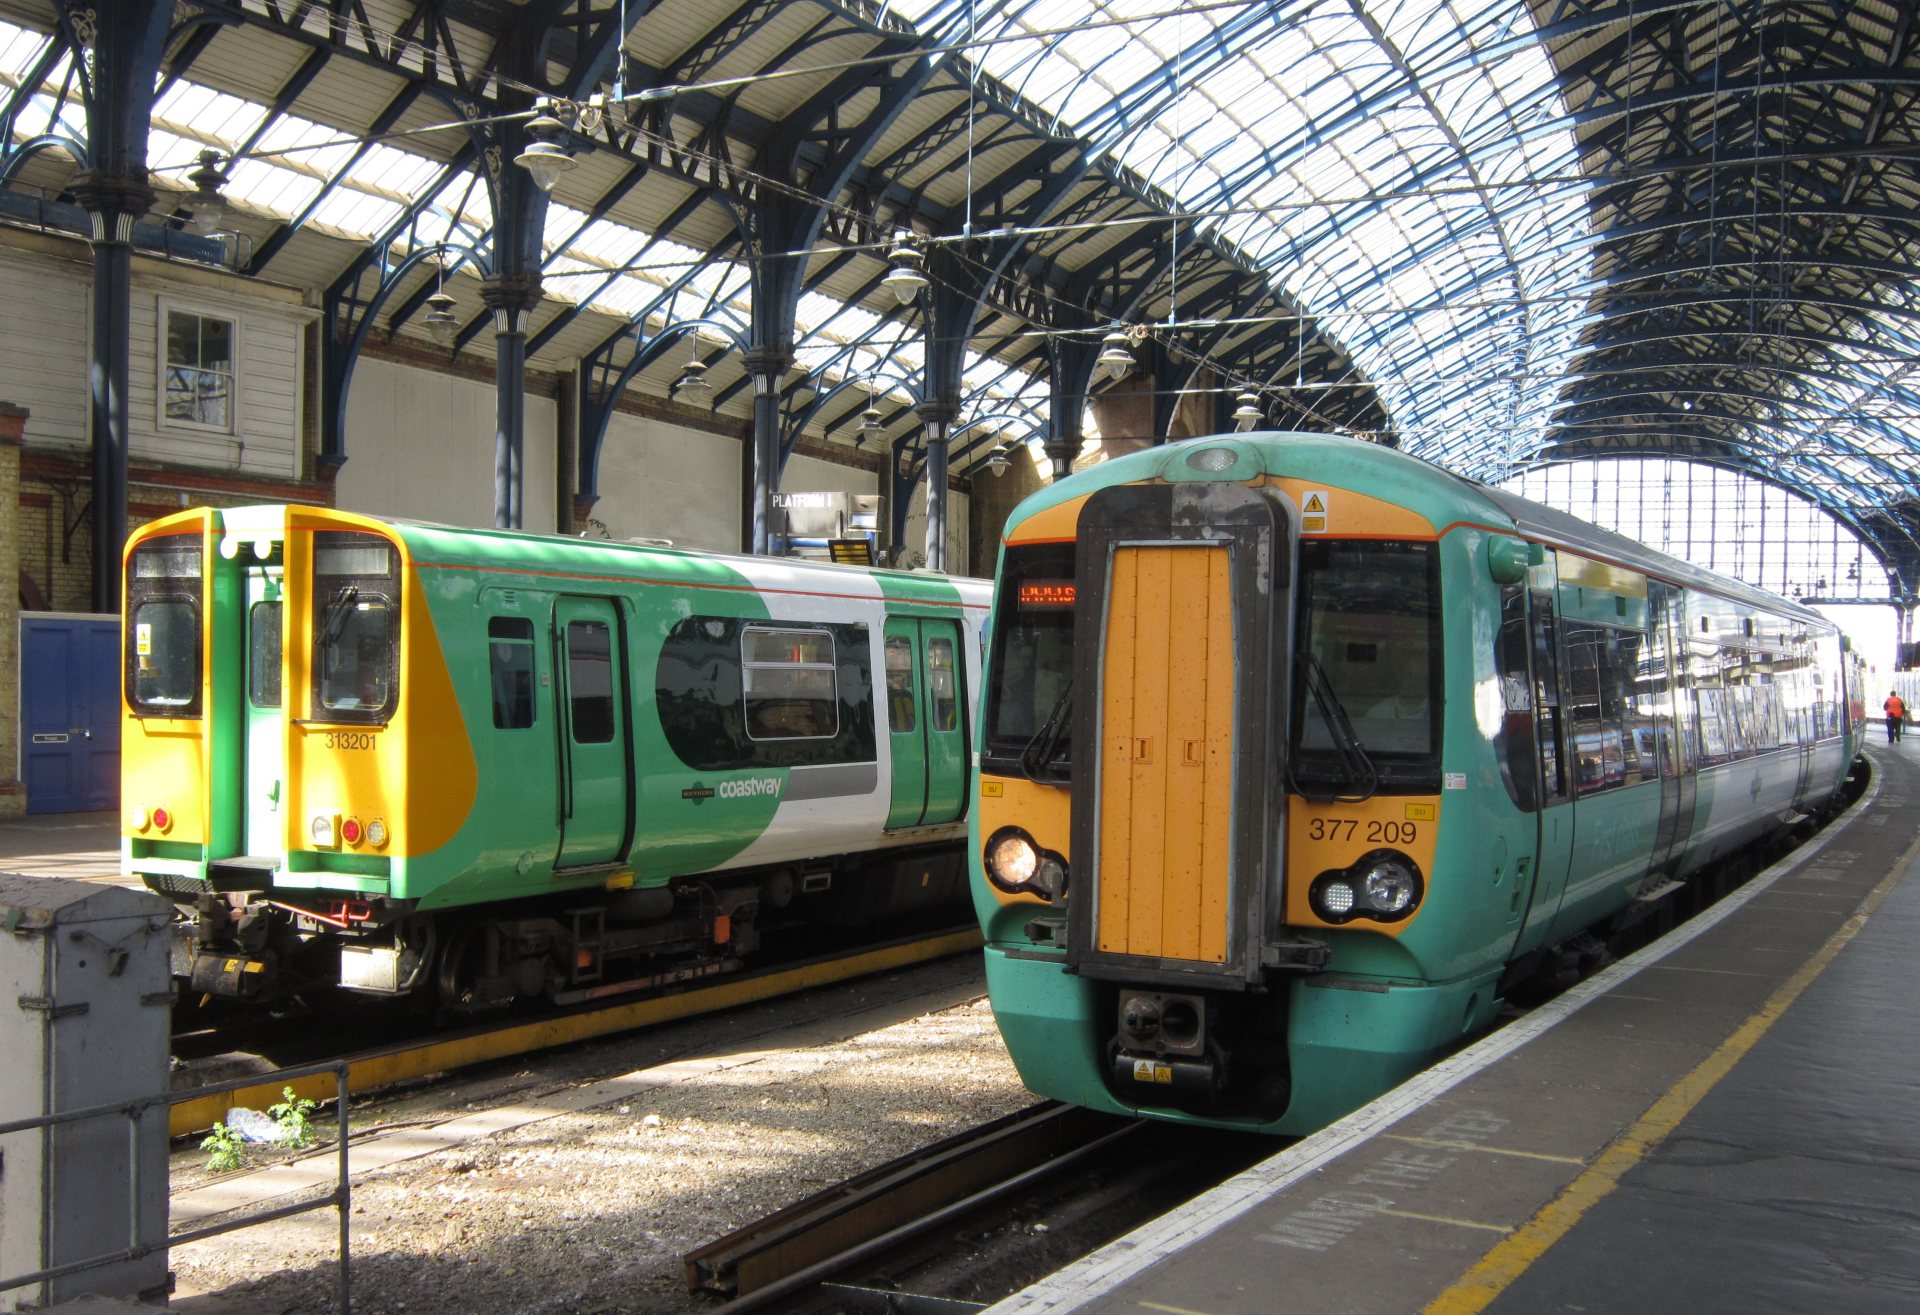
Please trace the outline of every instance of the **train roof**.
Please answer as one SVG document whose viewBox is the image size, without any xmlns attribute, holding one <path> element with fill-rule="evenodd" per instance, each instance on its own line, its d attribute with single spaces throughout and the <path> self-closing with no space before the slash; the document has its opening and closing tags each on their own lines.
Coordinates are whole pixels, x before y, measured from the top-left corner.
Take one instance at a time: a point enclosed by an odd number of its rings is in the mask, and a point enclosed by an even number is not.
<svg viewBox="0 0 1920 1315">
<path fill-rule="evenodd" d="M 1363 474 L 1368 494 L 1404 505 L 1442 528 L 1466 522 L 1499 529 L 1692 589 L 1702 590 L 1828 629 L 1834 624 L 1811 608 L 1651 548 L 1573 516 L 1464 477 L 1424 459 L 1348 436 L 1320 433 L 1265 431 L 1197 437 L 1122 455 L 1058 481 L 1025 499 L 1009 516 L 1009 529 L 1042 510 L 1110 485 L 1154 478 L 1172 451 L 1212 444 L 1233 444 L 1257 454 L 1264 474 L 1307 479 L 1323 478 L 1336 487 L 1352 487 Z"/>
<path fill-rule="evenodd" d="M 429 549 L 445 562 L 534 568 L 592 560 L 601 569 L 660 574 L 698 584 L 701 567 L 722 568 L 751 581 L 773 570 L 824 581 L 873 580 L 886 596 L 927 604 L 984 606 L 991 593 L 991 581 L 933 572 L 833 563 L 810 558 L 761 556 L 489 527 L 458 526 L 409 518 L 373 515 L 327 508 L 301 507 L 302 512 L 340 515 L 343 521 L 370 523 L 393 529 L 414 553 Z M 276 507 L 218 509 L 224 512 L 273 512 Z"/>
</svg>

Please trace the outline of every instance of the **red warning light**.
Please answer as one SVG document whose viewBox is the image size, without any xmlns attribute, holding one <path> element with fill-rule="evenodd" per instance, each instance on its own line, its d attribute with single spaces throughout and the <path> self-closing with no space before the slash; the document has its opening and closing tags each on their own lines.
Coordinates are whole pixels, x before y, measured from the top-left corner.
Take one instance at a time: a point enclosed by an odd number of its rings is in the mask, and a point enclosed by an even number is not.
<svg viewBox="0 0 1920 1315">
<path fill-rule="evenodd" d="M 155 829 L 164 832 L 170 829 L 172 819 L 169 811 L 163 807 L 156 807 L 152 815 L 152 823 Z"/>
<path fill-rule="evenodd" d="M 342 838 L 349 844 L 359 844 L 363 834 L 361 825 L 355 818 L 348 818 L 343 820 L 341 827 Z"/>
</svg>

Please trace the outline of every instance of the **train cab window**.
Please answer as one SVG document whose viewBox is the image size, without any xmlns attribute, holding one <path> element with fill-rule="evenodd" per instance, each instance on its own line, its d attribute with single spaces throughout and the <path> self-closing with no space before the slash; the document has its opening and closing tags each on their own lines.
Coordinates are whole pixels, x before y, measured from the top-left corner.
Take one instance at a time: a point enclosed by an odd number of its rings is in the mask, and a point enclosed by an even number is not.
<svg viewBox="0 0 1920 1315">
<path fill-rule="evenodd" d="M 1315 540 L 1301 545 L 1298 638 L 1302 660 L 1318 671 L 1350 725 L 1352 736 L 1375 768 L 1382 791 L 1427 791 L 1439 789 L 1440 623 L 1437 555 L 1429 543 Z M 1322 701 L 1309 697 L 1306 678 L 1294 681 L 1294 781 L 1339 786 L 1341 728 L 1331 725 Z"/>
<path fill-rule="evenodd" d="M 314 621 L 314 717 L 319 720 L 373 724 L 387 722 L 398 702 L 399 628 L 398 622 L 399 566 L 397 550 L 381 536 L 362 532 L 322 531 L 313 535 Z"/>
<path fill-rule="evenodd" d="M 173 535 L 149 540 L 135 549 L 129 564 L 125 650 L 125 692 L 135 715 L 196 719 L 201 714 L 201 651 L 202 547 L 197 535 Z"/>
<path fill-rule="evenodd" d="M 953 642 L 945 638 L 928 638 L 927 643 L 928 693 L 930 729 L 937 732 L 950 732 L 958 727 L 957 680 Z"/>
<path fill-rule="evenodd" d="M 889 724 L 895 734 L 917 730 L 914 664 L 911 640 L 904 637 L 890 637 L 885 642 L 885 661 Z"/>
<path fill-rule="evenodd" d="M 490 677 L 494 727 L 501 729 L 521 729 L 533 727 L 535 718 L 534 680 L 535 668 L 534 630 L 531 620 L 515 617 L 492 617 L 488 624 Z"/>
<path fill-rule="evenodd" d="M 249 669 L 248 683 L 250 703 L 259 708 L 278 708 L 282 700 L 281 660 L 282 652 L 282 604 L 277 601 L 258 601 L 250 607 L 248 623 Z"/>
<path fill-rule="evenodd" d="M 615 724 L 612 673 L 611 629 L 603 622 L 575 620 L 568 623 L 566 631 L 568 706 L 573 740 L 578 743 L 609 743 L 613 740 Z"/>
<path fill-rule="evenodd" d="M 1052 783 L 1064 782 L 1069 777 L 1072 758 L 1072 683 L 1074 655 L 1075 556 L 1073 544 L 1009 545 L 1005 550 L 991 636 L 991 674 L 987 694 L 982 763 Z"/>
<path fill-rule="evenodd" d="M 793 630 L 750 627 L 742 633 L 742 684 L 748 734 L 754 740 L 834 737 L 838 727 L 837 667 L 832 635 L 822 630 Z"/>
</svg>

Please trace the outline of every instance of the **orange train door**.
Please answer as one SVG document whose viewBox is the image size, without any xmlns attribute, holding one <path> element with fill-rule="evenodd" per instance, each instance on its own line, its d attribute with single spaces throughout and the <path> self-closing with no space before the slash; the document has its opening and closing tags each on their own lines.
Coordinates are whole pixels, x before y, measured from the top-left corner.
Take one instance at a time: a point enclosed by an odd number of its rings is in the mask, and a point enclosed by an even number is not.
<svg viewBox="0 0 1920 1315">
<path fill-rule="evenodd" d="M 1234 683 L 1231 549 L 1223 542 L 1116 546 L 1111 554 L 1099 712 L 1099 895 L 1094 936 L 1097 952 L 1224 965 L 1229 954 Z"/>
<path fill-rule="evenodd" d="M 1076 604 L 1075 744 L 1091 747 L 1076 763 L 1072 829 L 1073 874 L 1078 895 L 1070 910 L 1069 963 L 1088 976 L 1245 986 L 1261 979 L 1262 943 L 1277 930 L 1282 913 L 1283 775 L 1273 747 L 1286 743 L 1285 654 L 1289 651 L 1296 533 L 1286 500 L 1242 483 L 1200 482 L 1108 488 L 1089 499 L 1078 526 Z"/>
</svg>

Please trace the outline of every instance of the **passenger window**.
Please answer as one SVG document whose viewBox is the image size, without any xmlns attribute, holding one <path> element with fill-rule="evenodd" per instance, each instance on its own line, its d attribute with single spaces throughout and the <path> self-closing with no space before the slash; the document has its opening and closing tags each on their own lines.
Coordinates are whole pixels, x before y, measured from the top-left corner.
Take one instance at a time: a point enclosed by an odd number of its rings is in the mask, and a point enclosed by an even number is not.
<svg viewBox="0 0 1920 1315">
<path fill-rule="evenodd" d="M 569 708 L 573 741 L 584 744 L 612 742 L 614 736 L 614 724 L 610 631 L 606 623 L 591 621 L 570 621 L 566 632 Z"/>
<path fill-rule="evenodd" d="M 535 719 L 533 625 L 525 618 L 491 617 L 488 626 L 493 717 L 494 727 L 502 729 L 522 729 L 532 727 Z"/>
<path fill-rule="evenodd" d="M 958 725 L 958 702 L 956 692 L 956 677 L 953 642 L 945 638 L 929 638 L 927 644 L 929 714 L 931 730 L 945 732 L 954 731 Z"/>
<path fill-rule="evenodd" d="M 756 740 L 833 737 L 838 731 L 837 670 L 832 636 L 826 631 L 749 628 L 742 634 L 742 683 L 749 737 Z"/>
<path fill-rule="evenodd" d="M 912 645 L 909 639 L 902 637 L 889 637 L 885 642 L 885 659 L 889 723 L 894 734 L 917 730 L 915 687 Z"/>
<path fill-rule="evenodd" d="M 282 603 L 275 601 L 261 601 L 252 605 L 249 612 L 248 628 L 249 650 L 249 695 L 253 706 L 261 708 L 278 708 L 282 701 L 281 662 L 282 648 Z"/>
</svg>

